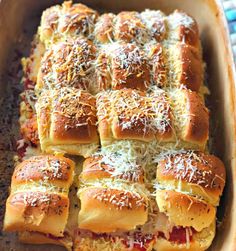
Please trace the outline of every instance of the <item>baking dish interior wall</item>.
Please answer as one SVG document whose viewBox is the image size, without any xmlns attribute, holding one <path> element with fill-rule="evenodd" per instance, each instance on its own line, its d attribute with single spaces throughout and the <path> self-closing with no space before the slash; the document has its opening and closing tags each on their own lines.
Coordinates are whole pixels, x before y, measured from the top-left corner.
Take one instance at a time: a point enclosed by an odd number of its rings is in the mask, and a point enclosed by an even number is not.
<svg viewBox="0 0 236 251">
<path fill-rule="evenodd" d="M 234 220 L 234 211 L 232 210 L 235 200 L 233 182 L 232 178 L 235 174 L 231 172 L 235 159 L 234 139 L 235 135 L 235 127 L 233 109 L 235 90 L 233 84 L 233 76 L 230 66 L 231 58 L 227 58 L 229 54 L 228 52 L 227 41 L 224 35 L 224 28 L 221 21 L 221 15 L 214 0 L 148 0 L 144 1 L 138 0 L 121 0 L 117 1 L 97 0 L 90 0 L 86 1 L 82 0 L 81 2 L 99 11 L 103 11 L 118 12 L 124 10 L 135 10 L 140 11 L 146 8 L 155 9 L 160 9 L 167 13 L 171 12 L 175 9 L 182 9 L 194 17 L 197 21 L 199 25 L 203 49 L 204 59 L 207 65 L 206 71 L 207 75 L 207 80 L 211 94 L 207 101 L 209 107 L 211 111 L 211 133 L 215 137 L 211 141 L 211 150 L 223 160 L 227 169 L 227 182 L 218 217 L 221 221 L 223 215 L 227 215 L 224 220 L 224 228 L 220 228 L 213 244 L 210 250 L 230 250 L 233 237 L 234 228 L 231 224 Z M 9 56 L 14 49 L 14 45 L 18 40 L 25 27 L 34 27 L 34 33 L 39 22 L 41 13 L 45 8 L 63 1 L 52 1 L 42 0 L 38 1 L 26 0 L 4 0 L 0 2 L 0 68 L 1 83 L 0 90 L 2 96 L 5 92 L 4 75 L 7 69 Z"/>
</svg>

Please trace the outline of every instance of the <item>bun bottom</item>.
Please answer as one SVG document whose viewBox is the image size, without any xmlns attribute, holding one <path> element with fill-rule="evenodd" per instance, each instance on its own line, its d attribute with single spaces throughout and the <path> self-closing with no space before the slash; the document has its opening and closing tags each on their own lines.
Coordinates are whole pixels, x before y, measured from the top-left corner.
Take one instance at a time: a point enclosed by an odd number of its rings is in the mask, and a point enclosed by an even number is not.
<svg viewBox="0 0 236 251">
<path fill-rule="evenodd" d="M 69 237 L 54 238 L 53 236 L 46 235 L 39 232 L 31 232 L 25 231 L 23 232 L 19 232 L 18 235 L 19 241 L 23 243 L 30 244 L 38 244 L 36 245 L 45 244 L 52 244 L 61 246 L 65 247 L 68 251 L 71 251 L 72 249 L 73 243 L 71 238 Z"/>
<path fill-rule="evenodd" d="M 215 234 L 215 220 L 209 227 L 204 229 L 200 232 L 195 233 L 194 232 L 193 239 L 189 244 L 179 244 L 172 242 L 169 241 L 163 238 L 159 238 L 157 239 L 153 248 L 156 251 L 203 251 L 207 249 L 211 244 L 214 238 Z"/>
<path fill-rule="evenodd" d="M 144 250 L 144 249 L 135 247 L 126 246 L 122 240 L 123 239 L 116 238 L 112 240 L 111 239 L 107 240 L 103 238 L 95 239 L 90 238 L 88 237 L 84 237 L 86 238 L 81 238 L 76 242 L 73 250 L 76 251 L 137 251 Z M 152 251 L 153 249 L 153 242 L 152 242 L 147 245 L 145 245 L 145 249 L 146 248 L 145 251 Z"/>
<path fill-rule="evenodd" d="M 159 238 L 150 242 L 143 247 L 142 248 L 133 246 L 134 247 L 126 246 L 123 240 L 118 237 L 110 239 L 102 238 L 95 238 L 78 236 L 75 240 L 74 246 L 70 237 L 56 238 L 45 235 L 38 232 L 27 232 L 27 231 L 19 233 L 18 235 L 21 242 L 32 244 L 51 244 L 63 246 L 69 251 L 71 251 L 73 245 L 73 251 L 134 251 L 138 251 L 142 250 L 149 251 L 153 250 L 158 251 L 203 251 L 207 249 L 211 244 L 214 238 L 215 234 L 215 221 L 207 228 L 206 228 L 200 232 L 194 233 L 192 241 L 188 244 L 178 244 L 167 240 L 163 238 Z"/>
</svg>

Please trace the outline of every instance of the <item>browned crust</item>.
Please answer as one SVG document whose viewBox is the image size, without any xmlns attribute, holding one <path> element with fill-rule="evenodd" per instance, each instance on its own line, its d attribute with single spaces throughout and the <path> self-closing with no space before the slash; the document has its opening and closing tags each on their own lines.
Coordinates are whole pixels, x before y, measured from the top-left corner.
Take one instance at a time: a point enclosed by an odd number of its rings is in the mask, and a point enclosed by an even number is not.
<svg viewBox="0 0 236 251">
<path fill-rule="evenodd" d="M 104 43 L 110 42 L 114 39 L 113 30 L 114 21 L 115 15 L 112 13 L 106 13 L 102 15 L 101 15 L 98 20 L 95 26 L 95 37 L 99 42 Z"/>
<path fill-rule="evenodd" d="M 40 36 L 42 41 L 47 42 L 53 42 L 53 40 L 62 39 L 64 34 L 68 36 L 75 37 L 81 34 L 89 36 L 93 31 L 94 27 L 98 14 L 95 10 L 91 9 L 86 6 L 82 4 L 73 4 L 72 6 L 72 1 L 67 1 L 62 4 L 62 6 L 58 5 L 49 8 L 43 13 L 41 21 L 41 25 Z"/>
<path fill-rule="evenodd" d="M 90 94 L 85 92 L 81 92 L 80 95 L 74 95 L 69 92 L 67 97 L 62 97 L 63 93 L 56 102 L 54 102 L 53 106 L 55 110 L 53 112 L 53 125 L 52 123 L 53 131 L 53 138 L 57 140 L 70 141 L 68 142 L 76 141 L 82 143 L 91 143 L 98 140 L 96 128 L 96 109 L 95 105 L 97 100 Z M 67 93 L 64 94 L 67 95 Z"/>
<path fill-rule="evenodd" d="M 67 196 L 62 194 L 58 194 L 48 193 L 36 191 L 26 191 L 22 192 L 18 192 L 10 195 L 7 201 L 6 206 L 6 211 L 4 223 L 4 231 L 38 231 L 44 233 L 48 233 L 52 234 L 56 236 L 63 236 L 64 229 L 68 218 L 69 200 Z"/>
<path fill-rule="evenodd" d="M 67 211 L 69 205 L 67 196 L 56 194 L 52 194 L 40 192 L 36 191 L 38 192 L 19 192 L 14 194 L 9 197 L 8 202 L 12 207 L 17 207 L 20 212 L 20 208 L 24 208 L 24 212 L 26 216 L 30 214 L 31 215 L 35 213 L 36 214 L 44 213 L 44 214 L 49 216 L 52 215 L 60 215 L 64 214 L 65 211 Z"/>
<path fill-rule="evenodd" d="M 216 208 L 209 204 L 197 199 L 193 197 L 179 192 L 164 190 L 156 190 L 156 198 L 158 206 L 160 211 L 166 214 L 171 222 L 178 226 L 188 227 L 192 227 L 199 232 L 203 229 L 209 226 L 214 221 L 216 213 Z"/>
<path fill-rule="evenodd" d="M 90 29 L 93 28 L 93 27 L 98 16 L 98 13 L 94 10 L 90 8 L 89 8 L 85 5 L 79 3 L 77 4 L 72 4 L 72 1 L 66 1 L 62 6 L 62 8 L 63 18 L 61 18 L 58 29 L 59 32 L 66 33 L 73 33 L 77 35 L 81 33 L 85 35 L 89 35 L 93 30 Z M 93 24 L 93 26 L 90 25 Z"/>
<path fill-rule="evenodd" d="M 106 188 L 89 187 L 80 191 L 79 195 L 81 202 L 81 209 L 79 213 L 79 218 L 78 220 L 80 228 L 90 230 L 94 232 L 114 232 L 120 229 L 124 231 L 134 229 L 138 225 L 144 224 L 147 219 L 147 200 L 143 197 L 136 193 L 129 192 L 129 191 Z"/>
<path fill-rule="evenodd" d="M 144 170 L 140 167 L 142 166 L 137 166 L 137 170 L 133 170 L 127 173 L 124 173 L 118 176 L 113 176 L 113 174 L 116 168 L 120 168 L 115 166 L 115 162 L 113 166 L 104 163 L 103 159 L 102 161 L 103 156 L 93 156 L 95 157 L 90 157 L 85 160 L 83 164 L 83 170 L 80 176 L 81 180 L 84 182 L 106 178 L 118 178 L 124 180 L 134 181 L 135 180 L 136 182 L 143 183 L 144 181 Z"/>
<path fill-rule="evenodd" d="M 38 124 L 42 132 L 41 137 L 49 137 L 47 134 L 50 130 L 50 139 L 53 141 L 52 144 L 57 145 L 60 141 L 64 144 L 89 143 L 97 143 L 98 139 L 96 124 L 97 119 L 96 114 L 96 109 L 95 105 L 96 101 L 94 97 L 90 94 L 83 91 L 79 91 L 71 89 L 64 89 L 58 90 L 45 92 L 38 100 Z M 44 130 L 47 128 L 48 132 Z"/>
<path fill-rule="evenodd" d="M 150 67 L 147 59 L 144 52 L 140 48 L 133 44 L 120 44 L 112 53 L 111 65 L 112 73 L 112 89 L 116 89 L 116 90 L 124 88 L 128 88 L 137 89 L 143 91 L 147 89 L 150 83 Z"/>
<path fill-rule="evenodd" d="M 205 105 L 203 103 L 200 97 L 197 93 L 186 90 L 183 90 L 185 93 L 187 101 L 186 105 L 188 114 L 188 120 L 186 124 L 185 130 L 183 134 L 183 140 L 190 142 L 197 143 L 203 145 L 207 142 L 209 135 L 209 112 Z"/>
<path fill-rule="evenodd" d="M 193 17 L 189 15 L 184 12 L 179 10 L 175 10 L 168 18 L 171 16 L 175 17 L 177 15 L 175 14 L 180 15 L 183 17 L 189 17 L 193 20 L 192 21 L 191 25 L 186 25 L 185 22 L 183 22 L 176 27 L 175 30 L 171 31 L 173 30 L 169 31 L 172 32 L 176 33 L 176 37 L 177 41 L 180 41 L 185 43 L 197 47 L 195 48 L 199 48 L 200 43 L 199 38 L 199 32 L 197 23 Z M 177 18 L 172 18 L 172 22 L 174 23 L 178 23 Z"/>
<path fill-rule="evenodd" d="M 114 35 L 116 40 L 121 40 L 126 42 L 130 42 L 137 39 L 137 37 L 138 37 L 142 36 L 143 32 L 145 32 L 145 27 L 139 16 L 140 15 L 136 12 L 123 11 L 118 14 L 116 18 L 116 22 L 114 31 Z"/>
<path fill-rule="evenodd" d="M 180 83 L 185 85 L 187 88 L 192 90 L 198 92 L 203 83 L 203 65 L 200 51 L 194 47 L 181 43 L 180 42 L 177 46 L 176 51 L 178 51 L 179 55 L 178 57 L 179 61 L 180 61 L 179 66 L 181 69 L 179 77 L 179 81 Z"/>
<path fill-rule="evenodd" d="M 69 187 L 72 182 L 74 166 L 74 162 L 68 158 L 50 155 L 43 155 L 41 156 L 35 156 L 21 162 L 15 169 L 12 178 L 12 186 L 19 184 L 23 184 L 29 181 L 39 181 L 41 180 L 46 182 L 49 181 L 64 181 L 65 186 L 67 182 Z"/>
<path fill-rule="evenodd" d="M 53 45 L 47 50 L 42 59 L 41 66 L 38 74 L 37 83 L 37 89 L 40 90 L 43 88 L 50 89 L 59 89 L 63 87 L 73 87 L 78 89 L 82 89 L 87 90 L 93 83 L 94 73 L 91 69 L 93 68 L 93 64 L 96 56 L 96 48 L 91 41 L 83 38 L 77 38 L 76 40 L 72 40 L 65 42 L 61 42 Z"/>
<path fill-rule="evenodd" d="M 103 207 L 110 208 L 110 210 L 114 209 L 115 210 L 127 211 L 131 210 L 136 210 L 140 211 L 145 212 L 147 208 L 147 203 L 146 199 L 137 193 L 130 192 L 128 191 L 109 188 L 97 188 L 93 187 L 95 188 L 88 188 L 83 192 L 83 196 L 82 196 L 85 200 L 85 193 L 89 204 L 94 206 L 97 205 L 99 206 L 96 208 Z"/>
<path fill-rule="evenodd" d="M 204 154 L 203 152 L 187 152 L 169 156 L 158 163 L 157 172 L 157 179 L 161 181 L 164 180 L 174 180 L 172 179 L 184 181 L 188 183 L 196 184 L 200 186 L 208 191 L 213 191 L 219 196 L 222 194 L 225 183 L 226 174 L 224 165 L 220 159 L 213 155 Z"/>
<path fill-rule="evenodd" d="M 153 37 L 159 42 L 163 41 L 166 37 L 167 33 L 167 28 L 164 14 L 158 10 L 156 11 L 151 10 L 147 10 L 141 13 L 142 20 L 145 22 L 146 27 L 150 33 L 152 37 Z"/>
<path fill-rule="evenodd" d="M 172 140 L 173 135 L 171 127 L 172 121 L 170 108 L 165 96 L 165 94 L 145 96 L 144 92 L 140 92 L 130 89 L 124 89 L 113 92 L 105 92 L 99 95 L 97 99 L 98 119 L 99 126 L 98 127 L 101 141 L 112 140 L 111 135 L 115 139 L 135 139 L 148 142 L 156 138 L 156 139 L 165 141 Z M 157 121 L 157 125 L 154 125 L 154 121 Z"/>
</svg>

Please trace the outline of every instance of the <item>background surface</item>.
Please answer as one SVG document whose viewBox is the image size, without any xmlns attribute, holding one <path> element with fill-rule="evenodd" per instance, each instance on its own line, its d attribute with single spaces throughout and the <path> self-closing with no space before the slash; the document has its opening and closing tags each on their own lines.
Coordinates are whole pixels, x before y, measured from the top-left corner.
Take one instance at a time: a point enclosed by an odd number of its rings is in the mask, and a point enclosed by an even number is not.
<svg viewBox="0 0 236 251">
<path fill-rule="evenodd" d="M 236 0 L 222 0 L 226 15 L 227 21 L 228 19 L 229 28 L 232 44 L 233 51 L 234 55 L 234 59 L 236 63 Z"/>
</svg>

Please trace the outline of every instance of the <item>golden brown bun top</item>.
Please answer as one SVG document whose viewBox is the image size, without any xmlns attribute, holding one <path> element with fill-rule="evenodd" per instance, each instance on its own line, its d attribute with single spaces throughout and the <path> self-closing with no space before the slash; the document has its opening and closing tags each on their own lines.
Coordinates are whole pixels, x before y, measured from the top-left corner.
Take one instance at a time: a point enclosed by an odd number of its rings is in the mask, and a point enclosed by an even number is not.
<svg viewBox="0 0 236 251">
<path fill-rule="evenodd" d="M 142 92 L 130 89 L 124 89 L 117 91 L 110 91 L 99 93 L 97 97 L 98 117 L 99 122 L 104 119 L 118 118 L 118 124 L 122 131 L 131 129 L 134 125 L 139 134 L 148 136 L 154 132 L 158 132 L 163 133 L 169 130 L 170 124 L 170 107 L 168 103 L 166 98 L 165 93 L 161 92 L 162 93 L 153 94 L 149 96 Z"/>
<path fill-rule="evenodd" d="M 111 49 L 112 65 L 113 76 L 112 83 L 112 88 L 115 89 L 127 88 L 138 89 L 142 91 L 146 90 L 150 83 L 150 67 L 146 56 L 143 50 L 142 50 L 137 46 L 133 44 L 118 44 Z"/>
<path fill-rule="evenodd" d="M 103 43 L 105 43 L 110 42 L 114 40 L 113 28 L 115 15 L 112 13 L 105 13 L 99 17 L 97 23 L 96 23 L 94 32 L 95 34 L 95 39 L 100 42 Z"/>
<path fill-rule="evenodd" d="M 194 18 L 190 16 L 184 12 L 179 10 L 175 10 L 172 14 L 168 16 L 167 20 L 169 25 L 169 34 L 170 38 L 169 39 L 180 41 L 190 45 L 196 46 L 198 49 L 200 43 L 199 36 L 199 32 L 197 23 Z"/>
<path fill-rule="evenodd" d="M 174 224 L 175 226 L 192 227 L 199 232 L 205 228 L 210 226 L 215 219 L 216 213 L 216 208 L 210 204 L 193 197 L 189 195 L 174 191 L 166 190 L 156 190 L 156 199 L 159 210 L 161 213 L 165 213 L 169 218 L 170 222 Z"/>
<path fill-rule="evenodd" d="M 147 201 L 146 197 L 142 197 L 140 194 L 123 190 L 116 189 L 110 188 L 94 188 L 93 186 L 93 188 L 85 190 L 86 192 L 86 196 L 87 200 L 91 200 L 90 202 L 96 209 L 96 200 L 98 204 L 103 203 L 108 205 L 108 206 L 118 210 L 125 210 L 138 209 L 142 210 L 142 211 L 147 209 Z"/>
<path fill-rule="evenodd" d="M 133 11 L 122 11 L 116 15 L 112 14 L 105 14 L 99 17 L 98 13 L 94 10 L 82 4 L 74 4 L 70 1 L 62 3 L 62 6 L 57 5 L 47 9 L 43 14 L 41 20 L 41 24 L 39 32 L 41 41 L 45 42 L 46 44 L 70 37 L 75 37 L 81 35 L 93 38 L 93 35 L 97 41 L 101 43 L 105 43 L 114 41 L 133 42 L 140 44 L 146 43 L 152 40 L 158 42 L 167 40 L 171 42 L 181 41 L 194 46 L 199 47 L 199 35 L 197 23 L 193 18 L 182 11 L 177 10 L 168 16 L 158 10 L 146 10 L 140 13 Z"/>
<path fill-rule="evenodd" d="M 116 156 L 106 156 L 98 155 L 96 156 L 90 157 L 85 160 L 83 164 L 83 170 L 80 176 L 83 182 L 89 181 L 93 181 L 105 178 L 112 178 L 125 180 L 138 182 L 143 184 L 144 180 L 144 171 L 140 166 L 130 163 L 130 167 L 128 163 L 122 163 L 118 160 L 120 156 L 114 157 Z M 126 165 L 126 168 L 123 166 Z"/>
<path fill-rule="evenodd" d="M 71 183 L 72 182 L 74 166 L 74 162 L 67 158 L 61 156 L 45 155 L 40 156 L 34 156 L 24 161 L 17 165 L 14 171 L 12 178 L 12 185 L 20 184 L 29 181 L 37 181 L 44 180 L 49 181 L 56 180 L 63 181 Z"/>
<path fill-rule="evenodd" d="M 139 13 L 135 12 L 123 11 L 118 14 L 116 18 L 116 23 L 114 29 L 115 36 L 114 34 L 114 36 L 116 40 L 121 40 L 126 42 L 130 42 L 143 39 L 146 35 L 147 31 L 144 24 L 141 19 L 139 15 Z"/>
<path fill-rule="evenodd" d="M 141 17 L 143 21 L 148 29 L 150 33 L 151 37 L 155 38 L 157 42 L 158 41 L 159 42 L 166 38 L 167 32 L 167 26 L 164 13 L 158 10 L 146 10 L 141 13 Z"/>
<path fill-rule="evenodd" d="M 98 135 L 97 137 L 96 122 L 97 121 L 96 114 L 96 109 L 95 105 L 96 101 L 94 97 L 90 94 L 84 91 L 73 89 L 63 88 L 59 90 L 49 91 L 45 91 L 40 97 L 38 101 L 37 107 L 38 113 L 40 110 L 40 125 L 44 128 L 44 119 L 46 124 L 49 119 L 48 116 L 51 116 L 52 123 L 51 125 L 53 133 L 54 140 L 62 141 L 64 142 L 68 141 L 72 142 L 89 143 L 97 141 Z"/>
<path fill-rule="evenodd" d="M 93 31 L 95 22 L 98 16 L 97 12 L 93 10 L 82 4 L 72 4 L 72 1 L 67 1 L 62 4 L 62 6 L 58 5 L 49 8 L 43 12 L 39 34 L 40 34 L 40 38 L 45 44 L 55 42 L 59 40 L 63 40 L 65 35 L 69 37 L 76 37 L 79 35 L 84 35 L 89 36 Z"/>
<path fill-rule="evenodd" d="M 187 85 L 185 86 L 193 91 L 198 91 L 200 88 L 202 84 L 204 76 L 203 75 L 204 70 L 203 69 L 203 63 L 201 58 L 201 54 L 200 54 L 198 49 L 189 45 L 185 45 L 181 44 L 178 49 L 179 51 L 180 49 L 181 53 L 180 59 L 182 64 L 183 70 L 183 75 L 181 79 L 180 80 L 181 83 Z"/>
<path fill-rule="evenodd" d="M 64 87 L 73 87 L 86 90 L 93 84 L 94 78 L 93 63 L 95 59 L 96 55 L 96 49 L 92 42 L 86 39 L 82 38 L 78 38 L 75 40 L 71 40 L 66 42 L 62 42 L 52 45 L 46 52 L 42 60 L 41 65 L 38 76 L 37 85 L 37 89 L 43 89 L 41 88 L 52 89 L 58 89 Z"/>
<path fill-rule="evenodd" d="M 40 41 L 46 44 L 47 49 L 56 43 L 85 38 L 96 45 L 97 49 L 95 54 L 95 48 L 89 50 L 90 57 L 77 59 L 77 64 L 71 60 L 65 61 L 60 69 L 70 64 L 67 71 L 64 75 L 72 80 L 67 85 L 71 85 L 84 89 L 88 88 L 88 81 L 92 86 L 90 92 L 97 92 L 102 89 L 111 89 L 131 88 L 145 91 L 152 84 L 160 86 L 184 85 L 193 90 L 198 91 L 203 81 L 203 68 L 201 56 L 201 50 L 197 25 L 196 21 L 184 12 L 176 11 L 168 16 L 165 16 L 161 11 L 147 10 L 140 13 L 133 11 L 123 11 L 117 14 L 107 13 L 100 16 L 93 10 L 81 4 L 73 4 L 70 2 L 66 2 L 61 6 L 57 5 L 46 10 L 43 14 L 39 31 Z M 148 52 L 142 51 L 147 44 L 155 45 L 158 41 L 162 43 L 167 51 L 173 49 L 178 56 L 176 60 L 171 61 L 171 55 L 165 52 L 160 61 L 156 60 L 149 60 L 147 56 Z M 161 73 L 163 67 L 166 68 L 168 81 L 157 76 Z M 46 75 L 43 71 L 41 78 L 39 74 L 38 88 L 40 86 L 40 79 Z M 54 86 L 59 84 L 48 76 L 47 79 L 52 81 Z M 74 49 L 74 54 L 81 56 L 80 52 Z M 176 83 L 173 83 L 172 75 L 177 77 Z M 53 54 L 47 52 L 48 58 L 53 58 Z M 73 77 L 77 82 L 72 84 Z M 155 67 L 159 63 L 162 67 Z M 181 44 L 181 46 L 176 46 L 176 44 Z M 175 70 L 175 65 L 179 66 Z M 190 46 L 190 49 L 184 45 Z"/>
<path fill-rule="evenodd" d="M 176 154 L 170 155 L 165 158 L 158 163 L 157 172 L 157 180 L 170 180 L 174 179 L 184 181 L 188 183 L 196 184 L 199 186 L 213 190 L 217 190 L 219 195 L 222 194 L 225 183 L 225 169 L 224 165 L 221 160 L 213 155 L 204 154 L 203 152 L 199 152 L 187 151 L 187 152 Z"/>
<path fill-rule="evenodd" d="M 89 35 L 92 31 L 94 27 L 94 23 L 97 17 L 97 12 L 90 8 L 89 8 L 85 5 L 79 3 L 77 4 L 72 4 L 72 1 L 66 1 L 62 6 L 63 18 L 62 18 L 58 28 L 59 32 L 66 33 L 73 33 L 77 35 L 82 32 L 85 35 Z"/>
<path fill-rule="evenodd" d="M 209 112 L 199 95 L 195 92 L 193 92 L 189 90 L 183 90 L 186 96 L 187 101 L 186 108 L 188 109 L 189 119 L 188 117 L 189 125 L 186 129 L 184 137 L 186 141 L 187 140 L 200 143 L 205 144 L 208 139 L 209 135 Z"/>
<path fill-rule="evenodd" d="M 25 191 L 23 192 L 19 192 L 15 193 L 9 197 L 8 202 L 9 203 L 14 207 L 16 206 L 24 208 L 24 214 L 29 216 L 30 218 L 30 214 L 34 215 L 35 217 L 38 215 L 43 214 L 48 216 L 53 215 L 57 215 L 64 214 L 65 211 L 67 211 L 68 205 L 68 197 L 62 194 L 58 194 L 48 193 L 37 191 L 32 192 L 30 191 Z M 31 212 L 34 211 L 34 213 Z"/>
<path fill-rule="evenodd" d="M 197 93 L 187 89 L 181 89 L 175 88 L 169 92 L 172 109 L 174 117 L 175 127 L 178 137 L 184 141 L 191 143 L 198 146 L 197 149 L 204 150 L 208 139 L 209 133 L 209 112 L 204 103 L 202 99 Z"/>
</svg>

